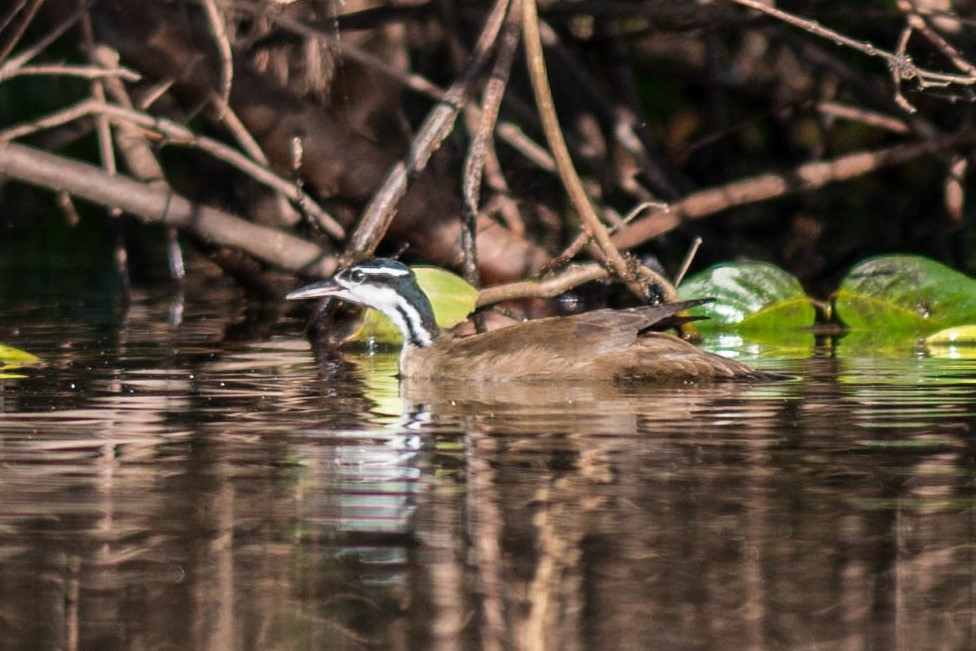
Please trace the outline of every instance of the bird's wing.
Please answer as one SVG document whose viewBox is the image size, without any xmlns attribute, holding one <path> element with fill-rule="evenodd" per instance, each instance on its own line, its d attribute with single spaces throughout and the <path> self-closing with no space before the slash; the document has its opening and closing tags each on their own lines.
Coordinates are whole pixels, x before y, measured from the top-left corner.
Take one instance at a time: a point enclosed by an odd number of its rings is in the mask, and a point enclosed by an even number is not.
<svg viewBox="0 0 976 651">
<path fill-rule="evenodd" d="M 669 321 L 678 313 L 703 302 L 699 300 L 665 304 L 620 310 L 602 309 L 571 316 L 543 318 L 498 329 L 485 334 L 459 340 L 457 344 L 467 349 L 468 354 L 517 354 L 521 351 L 544 349 L 552 355 L 579 358 L 586 350 L 590 353 L 582 357 L 593 357 L 632 346 L 642 332 Z"/>
</svg>

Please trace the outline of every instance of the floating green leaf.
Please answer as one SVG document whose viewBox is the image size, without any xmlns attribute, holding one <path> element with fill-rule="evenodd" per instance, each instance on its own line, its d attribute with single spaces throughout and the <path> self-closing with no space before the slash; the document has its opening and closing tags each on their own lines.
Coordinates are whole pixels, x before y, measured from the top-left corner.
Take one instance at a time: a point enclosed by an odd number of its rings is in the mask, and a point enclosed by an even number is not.
<svg viewBox="0 0 976 651">
<path fill-rule="evenodd" d="M 814 324 L 815 311 L 798 280 L 787 272 L 771 264 L 755 261 L 743 261 L 716 265 L 694 276 L 679 287 L 679 295 L 684 299 L 711 297 L 716 301 L 694 309 L 692 313 L 710 318 L 695 325 L 703 329 L 719 327 L 758 330 L 785 330 L 810 327 Z"/>
<path fill-rule="evenodd" d="M 7 373 L 8 371 L 39 364 L 41 361 L 38 357 L 30 353 L 8 346 L 0 345 L 0 379 L 20 378 L 23 375 Z"/>
<path fill-rule="evenodd" d="M 963 345 L 972 346 L 976 345 L 976 325 L 964 325 L 948 328 L 940 331 L 926 337 L 925 343 L 931 345 Z"/>
<path fill-rule="evenodd" d="M 853 267 L 841 284 L 834 298 L 835 313 L 850 329 L 882 329 L 888 331 L 907 331 L 923 333 L 976 322 L 976 281 L 931 259 L 912 255 L 889 255 L 869 259 Z"/>
<path fill-rule="evenodd" d="M 478 291 L 462 278 L 442 268 L 425 266 L 411 267 L 417 277 L 418 283 L 431 302 L 438 325 L 445 329 L 453 327 L 463 321 L 475 308 Z M 371 309 L 364 314 L 361 326 L 357 332 L 350 337 L 349 341 L 371 341 L 376 343 L 397 344 L 402 343 L 402 337 L 394 325 L 383 314 Z"/>
<path fill-rule="evenodd" d="M 976 325 L 964 325 L 941 330 L 925 338 L 926 350 L 931 357 L 958 359 L 976 359 Z"/>
<path fill-rule="evenodd" d="M 870 330 L 863 329 L 846 331 L 834 341 L 833 354 L 837 359 L 884 359 L 914 358 L 922 352 L 919 339 L 915 334 L 909 331 L 897 330 L 890 331 L 874 329 Z"/>
<path fill-rule="evenodd" d="M 0 344 L 0 364 L 10 366 L 15 365 L 19 366 L 37 364 L 42 360 L 33 354 L 11 347 Z"/>
</svg>

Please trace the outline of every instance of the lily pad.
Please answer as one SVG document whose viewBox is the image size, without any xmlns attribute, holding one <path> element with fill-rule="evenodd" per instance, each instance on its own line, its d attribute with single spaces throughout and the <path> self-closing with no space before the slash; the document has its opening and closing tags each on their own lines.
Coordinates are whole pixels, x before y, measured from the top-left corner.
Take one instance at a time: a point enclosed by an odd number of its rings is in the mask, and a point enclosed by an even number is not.
<svg viewBox="0 0 976 651">
<path fill-rule="evenodd" d="M 426 266 L 413 266 L 413 270 L 420 286 L 431 302 L 437 324 L 443 329 L 449 329 L 465 320 L 475 307 L 478 293 L 476 289 L 459 276 L 442 268 Z M 375 310 L 369 309 L 364 314 L 361 326 L 348 340 L 353 341 L 397 345 L 403 341 L 400 333 L 390 320 Z"/>
<path fill-rule="evenodd" d="M 714 302 L 695 308 L 690 313 L 710 318 L 695 324 L 699 329 L 730 328 L 745 330 L 785 330 L 811 327 L 814 323 L 815 310 L 799 282 L 794 276 L 774 265 L 756 261 L 742 261 L 716 265 L 694 276 L 679 287 L 679 295 L 684 299 L 712 297 Z"/>
<path fill-rule="evenodd" d="M 925 257 L 910 255 L 888 255 L 869 259 L 853 267 L 841 284 L 834 298 L 835 313 L 850 329 L 876 329 L 889 331 L 933 332 L 954 326 L 976 323 L 976 281 L 961 273 Z"/>
</svg>

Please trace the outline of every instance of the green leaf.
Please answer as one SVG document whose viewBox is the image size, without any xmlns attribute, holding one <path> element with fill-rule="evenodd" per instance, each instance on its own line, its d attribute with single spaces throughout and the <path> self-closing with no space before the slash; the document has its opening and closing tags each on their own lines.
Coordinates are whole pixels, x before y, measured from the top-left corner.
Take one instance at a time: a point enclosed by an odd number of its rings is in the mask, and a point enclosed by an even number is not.
<svg viewBox="0 0 976 651">
<path fill-rule="evenodd" d="M 696 327 L 705 330 L 718 327 L 752 330 L 784 330 L 810 327 L 814 324 L 815 310 L 797 279 L 787 272 L 771 264 L 755 261 L 742 261 L 717 265 L 694 276 L 680 286 L 679 293 L 682 299 L 712 297 L 716 301 L 691 310 L 692 314 L 707 316 L 709 320 L 696 323 Z"/>
<path fill-rule="evenodd" d="M 417 277 L 418 283 L 431 302 L 438 325 L 444 329 L 449 329 L 462 322 L 475 309 L 478 291 L 459 276 L 442 268 L 426 266 L 411 267 Z M 348 341 L 370 342 L 395 345 L 402 343 L 402 337 L 394 325 L 383 314 L 369 308 L 364 314 L 361 327 L 350 337 Z"/>
<path fill-rule="evenodd" d="M 713 329 L 701 331 L 695 344 L 704 349 L 747 362 L 754 358 L 799 359 L 804 360 L 810 357 L 816 346 L 816 337 L 809 328 L 801 329 L 767 330 L 745 330 Z"/>
<path fill-rule="evenodd" d="M 888 331 L 907 331 L 923 333 L 976 322 L 976 281 L 931 259 L 912 255 L 888 255 L 869 259 L 852 268 L 841 284 L 834 298 L 835 313 L 850 329 L 882 329 Z"/>
<path fill-rule="evenodd" d="M 976 326 L 972 324 L 948 328 L 937 332 L 925 338 L 926 349 L 930 357 L 956 359 L 976 359 Z"/>
<path fill-rule="evenodd" d="M 17 366 L 37 364 L 41 361 L 38 357 L 30 353 L 11 347 L 0 344 L 0 365 L 5 366 Z"/>
<path fill-rule="evenodd" d="M 963 325 L 944 329 L 926 337 L 925 343 L 929 345 L 964 345 L 971 346 L 976 345 L 976 325 Z"/>
<path fill-rule="evenodd" d="M 18 369 L 24 366 L 30 366 L 40 364 L 41 360 L 36 356 L 27 352 L 8 346 L 0 345 L 0 379 L 13 379 L 25 377 L 23 375 L 17 374 L 5 373 L 8 371 Z"/>
<path fill-rule="evenodd" d="M 840 359 L 910 359 L 918 356 L 922 351 L 918 337 L 912 332 L 901 330 L 869 330 L 864 329 L 845 331 L 835 342 L 833 348 L 833 357 Z"/>
</svg>

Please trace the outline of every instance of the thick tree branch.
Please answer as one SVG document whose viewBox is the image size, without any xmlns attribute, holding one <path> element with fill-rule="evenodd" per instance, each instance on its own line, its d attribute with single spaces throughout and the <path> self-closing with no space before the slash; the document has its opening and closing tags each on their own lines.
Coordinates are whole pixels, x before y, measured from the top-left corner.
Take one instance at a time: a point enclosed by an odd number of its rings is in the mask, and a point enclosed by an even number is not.
<svg viewBox="0 0 976 651">
<path fill-rule="evenodd" d="M 310 276 L 327 276 L 335 271 L 336 259 L 315 245 L 280 231 L 248 222 L 217 209 L 197 204 L 164 189 L 145 184 L 124 176 L 113 176 L 96 167 L 18 144 L 0 142 L 0 174 L 55 191 L 63 191 L 105 206 L 116 207 L 149 223 L 159 223 L 183 229 L 208 242 L 241 250 L 271 265 L 290 272 Z"/>
</svg>

